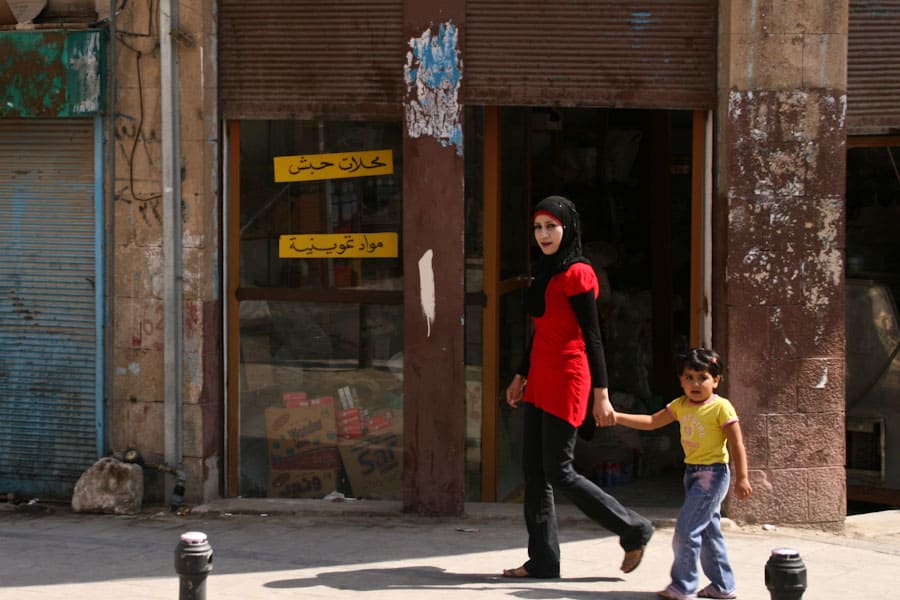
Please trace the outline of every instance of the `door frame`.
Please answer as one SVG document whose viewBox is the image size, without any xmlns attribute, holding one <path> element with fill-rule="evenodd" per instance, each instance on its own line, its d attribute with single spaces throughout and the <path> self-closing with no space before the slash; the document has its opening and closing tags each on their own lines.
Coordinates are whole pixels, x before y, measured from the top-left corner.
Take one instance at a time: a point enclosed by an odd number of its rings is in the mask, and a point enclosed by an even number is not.
<svg viewBox="0 0 900 600">
<path fill-rule="evenodd" d="M 485 299 L 482 327 L 482 387 L 483 391 L 482 438 L 481 501 L 495 503 L 498 472 L 498 416 L 503 384 L 499 380 L 500 328 L 500 300 L 504 294 L 526 287 L 528 282 L 520 278 L 500 280 L 500 200 L 502 191 L 501 170 L 502 149 L 500 130 L 501 106 L 485 106 L 483 140 L 483 219 L 484 225 L 483 288 Z M 692 115 L 691 198 L 690 321 L 689 338 L 691 346 L 711 347 L 712 339 L 711 215 L 712 211 L 712 110 L 695 110 Z"/>
</svg>

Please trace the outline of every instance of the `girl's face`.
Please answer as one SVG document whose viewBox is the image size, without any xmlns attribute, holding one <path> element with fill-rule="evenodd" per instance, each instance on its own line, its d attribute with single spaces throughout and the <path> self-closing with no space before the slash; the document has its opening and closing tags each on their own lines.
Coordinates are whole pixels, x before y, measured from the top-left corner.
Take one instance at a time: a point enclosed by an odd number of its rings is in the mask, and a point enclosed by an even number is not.
<svg viewBox="0 0 900 600">
<path fill-rule="evenodd" d="M 680 378 L 680 383 L 683 390 L 688 399 L 694 402 L 704 402 L 713 394 L 719 384 L 720 376 L 713 376 L 707 371 L 698 371 L 685 368 Z"/>
<path fill-rule="evenodd" d="M 535 217 L 533 226 L 535 239 L 544 254 L 549 255 L 555 254 L 559 248 L 563 237 L 564 229 L 561 223 L 551 216 L 544 214 L 540 214 Z"/>
</svg>

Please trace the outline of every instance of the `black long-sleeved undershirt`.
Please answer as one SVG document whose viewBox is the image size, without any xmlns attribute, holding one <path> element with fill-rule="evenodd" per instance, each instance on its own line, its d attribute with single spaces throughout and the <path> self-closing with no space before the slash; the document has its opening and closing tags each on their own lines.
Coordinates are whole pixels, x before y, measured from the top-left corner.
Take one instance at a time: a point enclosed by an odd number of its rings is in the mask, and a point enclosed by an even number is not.
<svg viewBox="0 0 900 600">
<path fill-rule="evenodd" d="M 593 291 L 588 291 L 568 297 L 583 334 L 591 377 L 592 388 L 608 388 L 608 376 L 596 302 Z M 533 341 L 533 335 L 529 342 L 517 373 L 527 378 L 530 367 L 530 354 Z"/>
</svg>

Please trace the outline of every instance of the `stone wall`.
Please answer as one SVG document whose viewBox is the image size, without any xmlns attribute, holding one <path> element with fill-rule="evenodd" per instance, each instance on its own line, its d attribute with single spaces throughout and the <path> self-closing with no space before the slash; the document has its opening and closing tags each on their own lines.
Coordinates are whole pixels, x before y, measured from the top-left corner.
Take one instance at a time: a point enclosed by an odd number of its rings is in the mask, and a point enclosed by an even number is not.
<svg viewBox="0 0 900 600">
<path fill-rule="evenodd" d="M 113 308 L 113 351 L 110 360 L 112 383 L 111 414 L 112 449 L 116 452 L 135 446 L 151 464 L 164 461 L 163 347 L 164 303 L 163 209 L 162 205 L 160 57 L 158 3 L 141 0 L 127 3 L 116 19 L 115 74 L 114 205 Z M 183 273 L 183 465 L 187 476 L 186 499 L 192 503 L 218 494 L 222 427 L 221 306 L 219 252 L 221 241 L 218 154 L 217 90 L 214 0 L 179 1 L 179 26 L 172 40 L 179 56 Z M 171 491 L 161 489 L 161 477 L 157 486 L 146 491 L 149 500 L 166 498 Z"/>
<path fill-rule="evenodd" d="M 833 525 L 841 523 L 845 514 L 844 431 L 844 223 L 847 2 L 747 1 L 720 4 L 720 70 L 715 251 L 720 278 L 716 287 L 715 342 L 730 364 L 724 384 L 740 415 L 749 458 L 754 495 L 747 501 L 728 500 L 727 512 L 744 521 Z"/>
</svg>

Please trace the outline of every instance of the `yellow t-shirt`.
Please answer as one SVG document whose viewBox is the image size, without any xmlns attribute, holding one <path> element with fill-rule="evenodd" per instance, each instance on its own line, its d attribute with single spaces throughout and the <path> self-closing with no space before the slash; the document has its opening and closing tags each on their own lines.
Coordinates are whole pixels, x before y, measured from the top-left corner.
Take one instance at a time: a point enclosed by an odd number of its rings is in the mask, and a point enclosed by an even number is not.
<svg viewBox="0 0 900 600">
<path fill-rule="evenodd" d="M 705 402 L 697 403 L 689 400 L 686 396 L 682 396 L 669 403 L 665 409 L 679 422 L 681 442 L 685 455 L 685 464 L 704 465 L 720 463 L 727 464 L 729 460 L 725 427 L 737 421 L 738 417 L 733 406 L 726 398 L 713 394 Z"/>
</svg>

